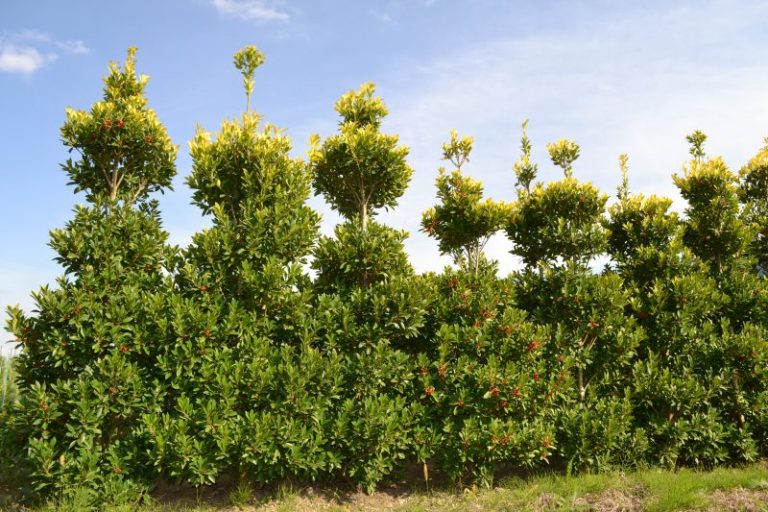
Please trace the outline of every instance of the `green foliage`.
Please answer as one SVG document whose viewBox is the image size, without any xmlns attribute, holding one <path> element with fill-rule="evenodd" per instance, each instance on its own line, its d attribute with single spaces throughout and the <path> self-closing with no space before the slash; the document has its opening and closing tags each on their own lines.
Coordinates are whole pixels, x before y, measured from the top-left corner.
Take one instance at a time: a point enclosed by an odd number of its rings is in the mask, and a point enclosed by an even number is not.
<svg viewBox="0 0 768 512">
<path fill-rule="evenodd" d="M 526 264 L 533 267 L 540 262 L 550 264 L 565 260 L 586 264 L 591 258 L 601 253 L 606 247 L 606 233 L 601 225 L 607 196 L 601 193 L 591 183 L 580 183 L 573 177 L 545 185 L 539 183 L 528 193 L 521 195 L 511 215 L 506 228 L 507 235 L 515 245 L 511 252 L 521 257 Z"/>
<path fill-rule="evenodd" d="M 431 461 L 454 480 L 468 483 L 476 481 L 485 485 L 492 483 L 496 465 L 502 463 L 530 467 L 546 462 L 556 448 L 555 435 L 549 420 L 553 405 L 558 400 L 567 375 L 564 371 L 565 359 L 552 367 L 548 367 L 549 331 L 530 322 L 524 313 L 514 307 L 511 283 L 496 278 L 494 265 L 484 264 L 477 274 L 463 269 L 447 271 L 436 280 L 437 297 L 433 311 L 435 327 L 433 356 L 419 355 L 418 385 L 414 391 L 424 409 L 422 421 L 415 433 L 416 453 L 421 461 Z"/>
<path fill-rule="evenodd" d="M 641 194 L 630 195 L 626 155 L 620 155 L 620 162 L 622 177 L 622 182 L 617 191 L 619 201 L 608 208 L 608 218 L 602 222 L 608 233 L 608 253 L 613 259 L 622 277 L 641 287 L 646 286 L 656 278 L 664 274 L 671 260 L 675 260 L 678 252 L 674 246 L 680 227 L 680 222 L 676 213 L 669 211 L 673 200 L 653 195 L 647 197 Z"/>
<path fill-rule="evenodd" d="M 319 135 L 314 135 L 311 140 L 310 156 L 315 194 L 322 194 L 332 207 L 348 219 L 358 219 L 365 232 L 369 217 L 375 215 L 375 209 L 395 207 L 398 199 L 406 189 L 413 171 L 406 162 L 408 147 L 398 145 L 398 136 L 381 133 L 379 129 L 381 121 L 388 111 L 380 98 L 374 97 L 375 87 L 371 82 L 361 86 L 358 91 L 351 91 L 342 96 L 336 104 L 336 110 L 342 118 L 337 135 L 330 136 L 321 144 Z"/>
<path fill-rule="evenodd" d="M 339 292 L 359 287 L 367 287 L 399 275 L 412 275 L 413 271 L 403 247 L 403 242 L 408 236 L 406 232 L 393 229 L 375 222 L 370 222 L 366 232 L 356 222 L 346 222 L 337 226 L 335 230 L 335 238 L 321 237 L 315 250 L 315 256 L 311 267 L 318 272 L 314 283 L 318 293 Z"/>
<path fill-rule="evenodd" d="M 17 399 L 16 372 L 14 369 L 14 361 L 13 357 L 2 356 L 0 359 L 0 414 L 6 412 Z"/>
<path fill-rule="evenodd" d="M 677 215 L 669 210 L 672 203 L 671 199 L 659 197 L 654 195 L 646 197 L 640 194 L 628 197 L 624 200 L 611 206 L 609 210 L 610 218 L 605 225 L 609 232 L 608 239 L 608 253 L 622 263 L 631 263 L 638 258 L 645 249 L 652 248 L 663 250 L 668 248 L 674 239 L 679 226 Z"/>
<path fill-rule="evenodd" d="M 15 367 L 16 365 L 14 357 L 0 356 L 0 454 L 7 455 L 11 453 L 14 448 L 13 441 L 7 433 L 7 426 L 11 417 L 12 412 L 18 404 L 19 392 L 16 382 L 17 377 Z M 0 461 L 0 481 L 5 482 L 7 486 L 15 483 L 17 469 L 13 462 L 14 458 L 5 456 Z"/>
<path fill-rule="evenodd" d="M 691 148 L 689 149 L 689 153 L 691 154 L 695 161 L 701 161 L 705 157 L 705 153 L 703 147 L 704 143 L 708 137 L 701 130 L 697 130 L 692 133 L 686 136 L 686 140 L 691 144 Z"/>
<path fill-rule="evenodd" d="M 538 182 L 531 191 L 531 183 L 536 174 L 536 166 L 530 163 L 530 143 L 526 133 L 527 121 L 523 123 L 522 156 L 514 168 L 518 178 L 518 201 L 514 204 L 506 225 L 507 236 L 515 245 L 511 253 L 520 256 L 528 267 L 534 267 L 540 264 L 551 265 L 569 262 L 584 265 L 605 250 L 607 234 L 602 226 L 607 195 L 601 193 L 590 183 L 581 183 L 572 176 L 572 163 L 579 157 L 579 147 L 571 141 L 564 139 L 546 146 L 553 162 L 564 170 L 565 178 L 545 185 Z"/>
</svg>

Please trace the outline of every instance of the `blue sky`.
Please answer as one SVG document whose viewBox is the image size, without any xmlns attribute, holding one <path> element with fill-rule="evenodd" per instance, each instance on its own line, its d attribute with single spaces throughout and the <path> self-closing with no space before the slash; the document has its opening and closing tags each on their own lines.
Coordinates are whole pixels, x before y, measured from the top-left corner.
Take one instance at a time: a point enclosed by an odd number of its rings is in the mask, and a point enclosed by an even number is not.
<svg viewBox="0 0 768 512">
<path fill-rule="evenodd" d="M 768 2 L 614 2 L 463 0 L 180 0 L 112 2 L 50 0 L 0 3 L 0 174 L 5 192 L 0 205 L 0 308 L 15 302 L 30 308 L 29 292 L 61 274 L 47 245 L 49 230 L 64 225 L 77 201 L 58 166 L 67 156 L 57 134 L 67 106 L 86 109 L 101 95 L 101 80 L 109 60 L 122 60 L 128 46 L 138 46 L 138 70 L 151 76 L 148 98 L 180 149 L 175 190 L 161 197 L 165 225 L 174 242 L 182 244 L 207 222 L 189 202 L 190 192 L 182 182 L 191 167 L 186 145 L 198 124 L 214 132 L 223 118 L 237 116 L 245 105 L 239 76 L 231 64 L 232 53 L 245 44 L 256 44 L 268 57 L 256 77 L 254 108 L 293 136 L 296 156 L 305 154 L 310 133 L 330 134 L 337 124 L 333 104 L 340 94 L 366 81 L 375 82 L 391 113 L 384 126 L 411 148 L 412 184 L 397 209 L 381 216 L 383 221 L 412 232 L 407 247 L 417 270 L 437 270 L 448 261 L 438 255 L 435 243 L 417 231 L 421 212 L 435 201 L 433 183 L 439 165 L 440 147 L 451 127 L 476 138 L 475 152 L 466 172 L 485 182 L 488 196 L 511 200 L 514 180 L 511 168 L 519 152 L 519 125 L 526 117 L 542 179 L 559 177 L 545 155 L 545 143 L 567 136 L 583 147 L 574 173 L 612 193 L 618 180 L 617 154 L 629 154 L 633 190 L 676 196 L 671 178 L 688 155 L 684 135 L 699 127 L 709 134 L 708 153 L 722 155 L 735 170 L 757 151 L 768 132 Z M 500 258 L 503 271 L 516 267 L 506 240 L 500 236 L 489 245 L 491 255 Z M 330 233 L 338 219 L 317 197 L 311 203 L 324 214 L 323 231 Z"/>
</svg>

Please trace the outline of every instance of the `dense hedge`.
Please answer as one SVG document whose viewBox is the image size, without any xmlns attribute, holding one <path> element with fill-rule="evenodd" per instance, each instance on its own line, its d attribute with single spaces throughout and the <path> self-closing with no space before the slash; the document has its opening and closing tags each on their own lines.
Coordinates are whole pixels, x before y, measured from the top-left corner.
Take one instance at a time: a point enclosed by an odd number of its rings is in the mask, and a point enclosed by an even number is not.
<svg viewBox="0 0 768 512">
<path fill-rule="evenodd" d="M 439 274 L 416 275 L 402 246 L 407 234 L 375 221 L 378 210 L 395 207 L 411 176 L 406 147 L 379 128 L 388 111 L 370 83 L 341 97 L 335 108 L 341 117 L 337 135 L 312 139 L 308 163 L 291 156 L 291 139 L 249 109 L 254 73 L 264 56 L 248 47 L 235 56 L 248 94 L 248 110 L 213 134 L 200 129 L 191 142 L 193 203 L 212 219 L 212 226 L 196 234 L 187 248 L 169 246 L 153 193 L 170 187 L 176 148 L 144 99 L 145 76 L 135 74 L 133 50 L 124 66 L 111 65 L 103 98 L 88 111 L 68 110 L 61 138 L 73 155 L 62 167 L 88 201 L 50 241 L 65 272 L 56 286 L 37 291 L 32 315 L 11 307 L 7 326 L 21 347 L 15 364 L 18 391 L 0 413 L 0 460 L 6 477 L 13 476 L 30 499 L 91 489 L 93 502 L 134 497 L 162 479 L 204 485 L 227 479 L 266 485 L 287 478 L 309 481 L 348 479 L 370 489 L 409 463 L 424 463 L 425 475 L 440 473 L 462 484 L 490 484 L 498 467 L 540 467 L 555 463 L 572 471 L 593 471 L 619 465 L 710 465 L 754 460 L 768 452 L 768 295 L 765 272 L 768 253 L 768 146 L 737 173 L 704 153 L 702 132 L 689 135 L 692 158 L 673 179 L 688 205 L 682 216 L 672 211 L 670 199 L 630 193 L 625 155 L 619 159 L 623 178 L 615 200 L 577 177 L 578 146 L 567 139 L 547 146 L 554 164 L 563 169 L 563 180 L 539 183 L 524 123 L 521 159 L 515 164 L 517 199 L 512 204 L 483 199 L 483 185 L 465 174 L 473 139 L 452 133 L 442 152 L 452 169 L 439 169 L 436 205 L 425 212 L 422 227 L 456 263 Z M 503 278 L 483 252 L 487 240 L 505 231 L 524 268 Z M 319 234 L 320 216 L 306 204 L 313 189 L 345 218 L 331 238 Z M 606 255 L 611 263 L 598 272 L 592 262 Z"/>
</svg>

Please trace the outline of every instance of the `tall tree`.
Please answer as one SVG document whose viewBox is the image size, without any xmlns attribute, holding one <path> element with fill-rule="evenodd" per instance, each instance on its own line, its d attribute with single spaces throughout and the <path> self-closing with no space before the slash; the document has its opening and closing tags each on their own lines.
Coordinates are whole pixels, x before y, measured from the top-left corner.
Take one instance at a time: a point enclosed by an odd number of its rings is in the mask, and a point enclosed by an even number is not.
<svg viewBox="0 0 768 512">
<path fill-rule="evenodd" d="M 444 168 L 440 168 L 436 182 L 437 194 L 440 204 L 427 210 L 422 217 L 422 228 L 429 236 L 437 238 L 441 252 L 453 256 L 458 263 L 463 263 L 476 275 L 483 259 L 483 251 L 490 238 L 503 227 L 510 209 L 503 203 L 487 199 L 483 200 L 483 187 L 481 183 L 463 174 L 461 169 L 469 160 L 473 142 L 471 137 L 459 138 L 458 133 L 453 129 L 450 142 L 443 145 L 443 159 L 453 164 L 454 169 L 449 175 Z"/>
<path fill-rule="evenodd" d="M 330 445 L 335 397 L 340 393 L 339 358 L 332 350 L 322 354 L 314 344 L 310 281 L 303 268 L 317 236 L 320 217 L 306 203 L 310 193 L 311 177 L 304 161 L 291 157 L 291 139 L 282 131 L 267 123 L 249 106 L 239 119 L 224 122 L 215 136 L 200 128 L 189 145 L 194 165 L 188 183 L 193 192 L 193 203 L 212 218 L 212 226 L 194 235 L 176 279 L 178 291 L 171 304 L 172 320 L 166 334 L 173 342 L 159 364 L 170 389 L 171 414 L 151 417 L 145 421 L 155 463 L 170 475 L 196 485 L 211 484 L 223 475 L 233 473 L 244 480 L 266 484 L 285 477 L 317 480 L 339 466 Z M 246 97 L 252 94 L 253 74 L 264 58 L 255 47 L 245 47 L 235 55 L 235 65 L 243 71 Z"/>
<path fill-rule="evenodd" d="M 345 355 L 343 402 L 336 421 L 338 435 L 334 442 L 341 457 L 344 474 L 370 490 L 377 482 L 391 473 L 410 450 L 410 429 L 415 417 L 413 404 L 409 400 L 414 364 L 409 355 L 421 346 L 421 334 L 428 295 L 421 279 L 415 276 L 403 247 L 407 233 L 371 220 L 381 208 L 393 208 L 408 185 L 412 172 L 406 161 L 408 148 L 398 145 L 398 136 L 380 133 L 380 124 L 387 111 L 382 100 L 374 95 L 374 84 L 365 84 L 358 90 L 345 93 L 335 105 L 341 117 L 339 132 L 321 143 L 318 135 L 311 139 L 310 160 L 316 194 L 321 194 L 346 220 L 335 229 L 335 238 L 321 236 L 312 265 L 317 272 L 316 284 L 318 316 L 326 347 L 337 349 Z"/>
<path fill-rule="evenodd" d="M 689 206 L 686 210 L 687 218 L 684 224 L 683 240 L 693 253 L 709 263 L 714 274 L 721 274 L 732 260 L 742 256 L 749 238 L 747 227 L 739 217 L 738 179 L 721 158 L 706 158 L 703 147 L 707 135 L 697 130 L 687 137 L 691 145 L 690 152 L 693 158 L 683 169 L 683 174 L 673 176 L 674 181 Z"/>
<path fill-rule="evenodd" d="M 581 153 L 578 144 L 566 139 L 546 145 L 552 162 L 562 170 L 565 178 L 545 184 L 530 185 L 535 176 L 530 161 L 530 145 L 524 130 L 521 159 L 515 167 L 518 178 L 518 198 L 506 232 L 514 245 L 512 253 L 521 256 L 526 266 L 515 280 L 519 307 L 528 313 L 534 323 L 546 325 L 552 333 L 543 344 L 543 351 L 565 361 L 570 377 L 563 386 L 561 406 L 570 412 L 559 416 L 557 426 L 557 443 L 570 468 L 597 467 L 621 456 L 621 445 L 632 443 L 631 423 L 625 418 L 629 405 L 623 391 L 628 382 L 622 373 L 629 369 L 635 348 L 642 338 L 634 320 L 624 316 L 627 295 L 618 276 L 610 273 L 595 273 L 590 265 L 594 258 L 601 255 L 607 246 L 608 234 L 603 225 L 607 196 L 590 183 L 578 181 L 573 174 L 573 165 Z"/>
<path fill-rule="evenodd" d="M 155 471 L 147 461 L 142 439 L 142 416 L 161 407 L 164 390 L 159 386 L 156 365 L 161 343 L 160 332 L 175 250 L 166 246 L 167 234 L 162 230 L 157 203 L 149 194 L 169 188 L 175 169 L 176 149 L 153 111 L 148 108 L 144 92 L 149 77 L 135 73 L 135 49 L 129 49 L 124 68 L 112 63 L 105 79 L 104 97 L 87 111 L 68 109 L 62 132 L 63 144 L 78 155 L 62 166 L 76 190 L 84 192 L 89 205 L 75 207 L 75 218 L 62 229 L 52 231 L 50 244 L 65 272 L 55 288 L 45 287 L 35 294 L 35 315 L 28 315 L 17 308 L 9 308 L 8 327 L 22 347 L 19 362 L 20 403 L 8 430 L 22 450 L 14 451 L 18 470 L 24 473 L 38 495 L 55 492 L 64 495 L 81 486 L 92 493 L 88 499 L 95 503 L 104 495 L 114 499 L 152 480 Z"/>
</svg>

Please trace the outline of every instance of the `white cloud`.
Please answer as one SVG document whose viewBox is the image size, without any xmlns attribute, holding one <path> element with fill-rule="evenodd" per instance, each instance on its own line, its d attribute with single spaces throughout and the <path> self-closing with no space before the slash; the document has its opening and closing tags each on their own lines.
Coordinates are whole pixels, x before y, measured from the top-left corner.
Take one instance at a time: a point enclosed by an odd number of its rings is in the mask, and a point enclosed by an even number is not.
<svg viewBox="0 0 768 512">
<path fill-rule="evenodd" d="M 67 54 L 83 54 L 90 51 L 82 40 L 74 40 L 60 41 L 52 38 L 49 34 L 34 30 L 27 30 L 16 33 L 0 35 L 0 72 L 16 73 L 26 75 L 34 73 L 45 65 L 58 59 L 60 54 L 56 51 L 61 51 Z"/>
<path fill-rule="evenodd" d="M 60 48 L 65 51 L 69 53 L 78 54 L 84 54 L 89 52 L 91 50 L 80 40 L 74 40 L 72 41 L 57 41 L 55 44 Z"/>
<path fill-rule="evenodd" d="M 288 22 L 290 19 L 290 15 L 286 10 L 280 9 L 276 3 L 265 0 L 211 0 L 214 7 L 222 14 L 246 20 L 265 22 L 268 21 L 277 21 Z"/>
<path fill-rule="evenodd" d="M 40 54 L 35 48 L 29 47 L 20 47 L 9 45 L 0 47 L 0 72 L 17 73 L 28 75 L 36 71 L 46 63 L 48 59 Z"/>
</svg>

